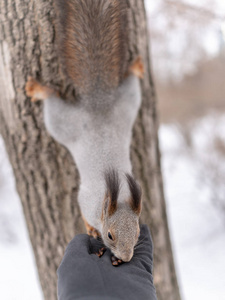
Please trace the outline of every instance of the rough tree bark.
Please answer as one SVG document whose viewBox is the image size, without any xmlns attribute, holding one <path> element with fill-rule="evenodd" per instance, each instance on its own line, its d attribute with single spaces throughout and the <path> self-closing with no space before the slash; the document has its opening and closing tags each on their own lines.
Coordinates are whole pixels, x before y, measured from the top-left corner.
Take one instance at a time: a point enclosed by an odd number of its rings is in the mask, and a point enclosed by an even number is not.
<svg viewBox="0 0 225 300">
<path fill-rule="evenodd" d="M 55 26 L 55 14 L 52 0 L 1 0 L 0 5 L 0 113 L 1 131 L 15 175 L 17 190 L 20 196 L 35 256 L 42 288 L 46 300 L 56 299 L 56 270 L 61 260 L 66 245 L 75 234 L 84 231 L 76 198 L 79 185 L 79 176 L 75 165 L 68 151 L 53 140 L 46 131 L 43 123 L 42 104 L 31 104 L 25 95 L 24 88 L 27 76 L 32 75 L 45 83 L 49 83 L 60 88 L 64 95 L 73 92 L 68 80 L 60 71 L 60 64 L 57 54 L 57 48 Z M 145 66 L 145 77 L 142 83 L 143 100 L 141 109 L 134 129 L 131 153 L 134 171 L 136 176 L 142 184 L 144 195 L 143 210 L 141 220 L 150 226 L 154 242 L 154 279 L 159 300 L 180 300 L 168 229 L 161 174 L 157 132 L 158 125 L 156 109 L 156 99 L 149 62 L 148 36 L 146 26 L 146 20 L 143 0 L 127 0 L 130 26 L 130 57 L 138 53 L 142 56 Z"/>
</svg>

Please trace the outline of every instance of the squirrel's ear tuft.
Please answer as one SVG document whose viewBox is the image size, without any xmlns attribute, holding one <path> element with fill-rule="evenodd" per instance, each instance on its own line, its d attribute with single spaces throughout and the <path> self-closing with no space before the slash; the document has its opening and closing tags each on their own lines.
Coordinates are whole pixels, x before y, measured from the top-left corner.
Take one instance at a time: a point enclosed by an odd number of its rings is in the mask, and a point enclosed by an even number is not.
<svg viewBox="0 0 225 300">
<path fill-rule="evenodd" d="M 126 176 L 129 187 L 131 194 L 131 199 L 130 204 L 132 209 L 136 214 L 140 215 L 141 211 L 141 207 L 142 191 L 140 186 L 131 175 L 127 174 L 126 175 Z"/>
<path fill-rule="evenodd" d="M 119 193 L 120 186 L 119 181 L 119 176 L 117 171 L 113 169 L 109 169 L 105 174 L 106 190 L 106 198 L 108 198 L 108 215 L 110 216 L 116 211 L 117 207 L 117 201 Z"/>
<path fill-rule="evenodd" d="M 107 195 L 106 193 L 103 205 L 102 212 L 101 220 L 104 221 L 105 216 L 109 215 L 108 214 L 109 201 L 109 197 Z"/>
</svg>

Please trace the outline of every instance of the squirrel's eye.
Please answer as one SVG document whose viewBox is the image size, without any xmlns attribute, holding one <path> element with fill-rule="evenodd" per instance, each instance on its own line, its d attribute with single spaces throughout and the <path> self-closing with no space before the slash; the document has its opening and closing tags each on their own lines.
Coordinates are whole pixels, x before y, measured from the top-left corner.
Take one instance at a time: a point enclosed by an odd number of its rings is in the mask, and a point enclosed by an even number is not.
<svg viewBox="0 0 225 300">
<path fill-rule="evenodd" d="M 113 240 L 112 236 L 110 232 L 108 232 L 108 235 L 109 239 Z"/>
</svg>

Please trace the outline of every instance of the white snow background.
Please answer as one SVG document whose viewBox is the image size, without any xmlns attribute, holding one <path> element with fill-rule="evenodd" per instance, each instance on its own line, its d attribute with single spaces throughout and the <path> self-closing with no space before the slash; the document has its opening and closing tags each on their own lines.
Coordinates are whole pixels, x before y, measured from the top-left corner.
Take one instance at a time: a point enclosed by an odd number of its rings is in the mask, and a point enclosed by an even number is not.
<svg viewBox="0 0 225 300">
<path fill-rule="evenodd" d="M 203 119 L 196 123 L 192 137 L 195 150 L 195 156 L 191 155 L 187 150 L 177 127 L 173 125 L 161 125 L 160 130 L 160 140 L 162 155 L 162 167 L 169 222 L 179 283 L 184 300 L 197 300 L 201 299 L 208 300 L 225 300 L 225 235 L 223 218 L 214 206 L 211 200 L 211 192 L 208 185 L 201 181 L 202 167 L 200 163 L 200 157 L 209 160 L 214 156 L 211 150 L 212 137 L 216 134 L 225 141 L 225 116 L 220 117 L 215 115 Z M 2 140 L 0 140 L 0 164 L 1 168 L 0 177 L 0 272 L 1 300 L 43 300 L 35 264 L 19 198 L 15 190 L 15 185 L 11 168 L 9 164 Z M 225 170 L 225 161 L 220 160 L 220 164 Z"/>
</svg>

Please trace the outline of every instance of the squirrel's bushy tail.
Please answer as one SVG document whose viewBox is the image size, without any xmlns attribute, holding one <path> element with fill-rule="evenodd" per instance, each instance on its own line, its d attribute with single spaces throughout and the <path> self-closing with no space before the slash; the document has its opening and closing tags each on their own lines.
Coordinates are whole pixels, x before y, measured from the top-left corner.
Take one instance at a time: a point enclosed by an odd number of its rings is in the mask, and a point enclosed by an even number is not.
<svg viewBox="0 0 225 300">
<path fill-rule="evenodd" d="M 79 93 L 86 95 L 94 93 L 97 90 L 107 91 L 116 88 L 122 80 L 127 68 L 127 56 L 128 38 L 127 21 L 126 0 L 56 0 L 58 7 L 60 32 L 59 33 L 61 41 L 60 43 L 61 55 L 64 59 L 65 68 L 69 76 L 72 78 Z"/>
</svg>

